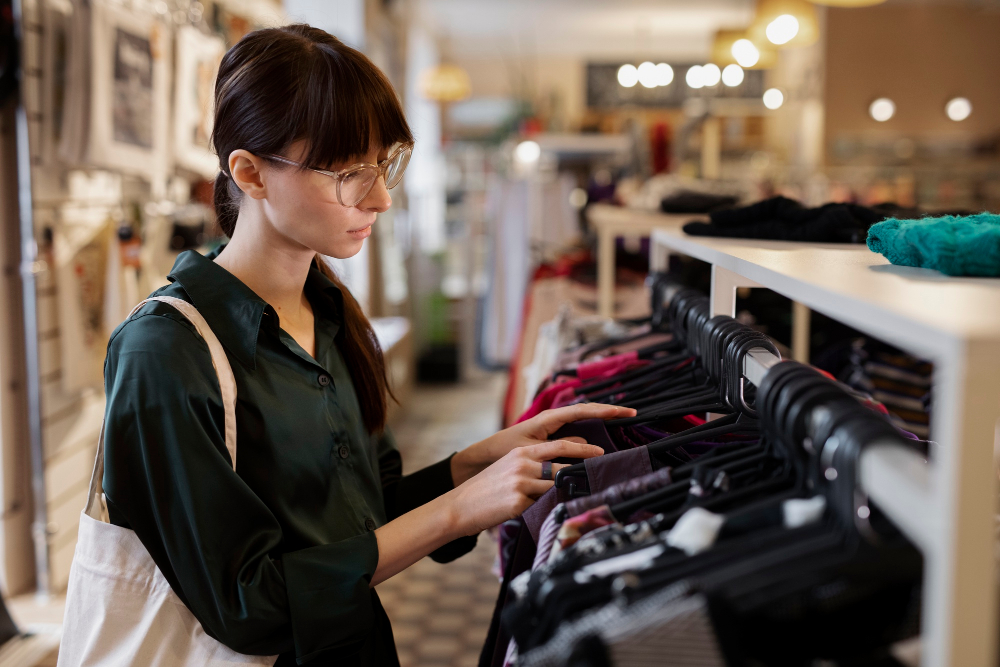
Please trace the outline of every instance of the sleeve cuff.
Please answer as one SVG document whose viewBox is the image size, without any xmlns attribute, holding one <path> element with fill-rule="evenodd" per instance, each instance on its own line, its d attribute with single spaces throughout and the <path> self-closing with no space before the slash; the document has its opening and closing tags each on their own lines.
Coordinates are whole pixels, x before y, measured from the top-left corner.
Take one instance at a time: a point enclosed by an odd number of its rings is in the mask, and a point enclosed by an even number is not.
<svg viewBox="0 0 1000 667">
<path fill-rule="evenodd" d="M 451 463 L 452 455 L 443 460 L 404 477 L 399 480 L 396 492 L 396 501 L 398 516 L 423 505 L 453 489 L 454 484 L 451 472 Z"/>
<path fill-rule="evenodd" d="M 342 541 L 285 554 L 282 559 L 286 583 L 295 649 L 298 661 L 305 662 L 320 653 L 333 649 L 346 656 L 361 649 L 373 629 L 374 613 L 370 584 L 378 563 L 378 550 L 375 532 L 368 532 Z"/>
</svg>

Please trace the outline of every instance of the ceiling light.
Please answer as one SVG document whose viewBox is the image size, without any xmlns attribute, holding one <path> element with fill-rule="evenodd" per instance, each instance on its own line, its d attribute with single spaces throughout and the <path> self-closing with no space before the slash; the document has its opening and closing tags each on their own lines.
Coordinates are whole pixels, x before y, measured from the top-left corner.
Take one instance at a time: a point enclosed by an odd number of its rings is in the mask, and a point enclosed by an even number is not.
<svg viewBox="0 0 1000 667">
<path fill-rule="evenodd" d="M 781 107 L 784 101 L 783 93 L 778 88 L 772 88 L 765 91 L 762 97 L 763 102 L 766 107 L 771 110 L 775 110 Z"/>
<path fill-rule="evenodd" d="M 627 88 L 633 87 L 638 83 L 639 77 L 637 69 L 634 65 L 626 64 L 620 67 L 617 74 L 617 78 L 620 85 Z"/>
<path fill-rule="evenodd" d="M 757 64 L 760 57 L 760 53 L 756 46 L 748 39 L 742 38 L 733 43 L 732 48 L 732 55 L 740 66 L 745 67 L 751 67 Z"/>
<path fill-rule="evenodd" d="M 756 41 L 748 36 L 747 30 L 718 30 L 713 37 L 710 60 L 721 67 L 738 62 L 733 53 L 733 47 L 736 42 L 742 39 L 747 39 L 756 50 L 758 59 L 754 66 L 744 66 L 744 68 L 751 67 L 755 69 L 768 69 L 775 66 L 777 59 L 777 48 L 765 39 L 761 41 Z"/>
<path fill-rule="evenodd" d="M 869 108 L 870 115 L 876 122 L 884 122 L 889 120 L 894 116 L 896 109 L 894 102 L 887 98 L 879 98 L 872 102 Z"/>
<path fill-rule="evenodd" d="M 710 63 L 702 66 L 702 74 L 704 85 L 707 87 L 715 86 L 720 82 L 721 76 L 721 71 L 717 65 Z"/>
<path fill-rule="evenodd" d="M 656 75 L 657 85 L 662 86 L 667 86 L 674 80 L 674 72 L 671 66 L 665 63 L 659 63 L 656 67 Z"/>
<path fill-rule="evenodd" d="M 729 87 L 734 87 L 740 85 L 744 79 L 744 70 L 739 65 L 733 64 L 728 65 L 722 70 L 721 79 L 724 84 Z"/>
<path fill-rule="evenodd" d="M 639 65 L 637 71 L 639 82 L 646 88 L 655 88 L 657 85 L 657 77 L 656 66 L 652 62 L 646 61 Z"/>
<path fill-rule="evenodd" d="M 782 14 L 769 23 L 766 28 L 766 36 L 771 43 L 778 45 L 784 45 L 793 39 L 799 33 L 799 20 L 790 14 Z"/>
<path fill-rule="evenodd" d="M 702 66 L 696 65 L 688 68 L 685 78 L 687 85 L 694 89 L 701 89 L 705 84 L 703 70 Z"/>
<path fill-rule="evenodd" d="M 962 121 L 969 117 L 972 111 L 972 106 L 970 102 L 967 98 L 959 97 L 949 101 L 946 106 L 946 113 L 949 118 L 954 121 Z"/>
<path fill-rule="evenodd" d="M 515 149 L 515 157 L 520 162 L 526 164 L 537 162 L 541 153 L 540 145 L 534 141 L 528 140 L 519 143 Z"/>
<path fill-rule="evenodd" d="M 754 19 L 747 31 L 747 36 L 757 44 L 770 43 L 789 47 L 806 46 L 816 43 L 819 37 L 819 24 L 816 7 L 806 0 L 757 0 Z"/>
</svg>

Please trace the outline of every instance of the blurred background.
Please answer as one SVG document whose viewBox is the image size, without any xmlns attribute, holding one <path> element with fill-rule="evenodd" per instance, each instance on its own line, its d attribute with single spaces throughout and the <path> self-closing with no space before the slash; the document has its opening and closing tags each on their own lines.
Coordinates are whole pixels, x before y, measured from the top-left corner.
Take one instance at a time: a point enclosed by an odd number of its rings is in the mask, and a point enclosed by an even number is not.
<svg viewBox="0 0 1000 667">
<path fill-rule="evenodd" d="M 568 310 L 576 316 L 639 317 L 648 312 L 648 228 L 602 232 L 590 213 L 601 204 L 677 214 L 704 214 L 721 201 L 743 205 L 782 194 L 809 207 L 829 203 L 886 204 L 923 211 L 1000 211 L 1000 2 L 989 0 L 135 0 L 0 0 L 0 503 L 0 587 L 20 628 L 33 631 L 34 641 L 0 654 L 0 664 L 54 664 L 64 591 L 104 408 L 102 365 L 108 334 L 146 294 L 162 285 L 177 253 L 223 243 L 210 203 L 217 159 L 208 148 L 215 70 L 224 51 L 252 29 L 302 20 L 324 29 L 368 55 L 387 74 L 402 100 L 418 143 L 404 180 L 360 255 L 333 263 L 376 326 L 399 402 L 391 419 L 410 471 L 513 422 L 530 401 L 532 353 L 539 327 Z M 424 562 L 382 587 L 404 664 L 475 664 L 498 590 L 493 543 L 482 537 L 478 551 L 449 568 Z M 858 335 L 814 317 L 812 338 L 794 341 L 793 303 L 744 290 L 738 304 L 741 320 L 758 325 L 798 359 L 809 360 Z M 901 410 L 899 419 L 926 435 L 926 404 Z M 691 262 L 672 267 L 707 286 L 706 268 Z"/>
</svg>

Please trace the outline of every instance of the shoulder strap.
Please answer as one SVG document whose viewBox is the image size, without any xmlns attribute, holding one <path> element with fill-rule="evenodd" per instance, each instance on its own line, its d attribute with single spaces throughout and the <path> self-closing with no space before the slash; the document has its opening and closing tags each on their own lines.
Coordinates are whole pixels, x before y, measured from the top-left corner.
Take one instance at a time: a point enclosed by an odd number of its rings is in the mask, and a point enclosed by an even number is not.
<svg viewBox="0 0 1000 667">
<path fill-rule="evenodd" d="M 209 347 L 213 364 L 219 380 L 224 409 L 226 446 L 229 453 L 234 472 L 236 468 L 236 421 L 235 416 L 236 394 L 236 382 L 230 363 L 222 345 L 203 317 L 193 305 L 181 299 L 165 296 L 155 296 L 142 301 L 130 312 L 129 317 L 150 301 L 157 301 L 165 303 L 173 307 L 192 323 Z M 85 512 L 93 518 L 106 521 L 106 509 L 102 500 L 103 488 L 102 484 L 104 468 L 104 424 L 101 431 Z"/>
</svg>

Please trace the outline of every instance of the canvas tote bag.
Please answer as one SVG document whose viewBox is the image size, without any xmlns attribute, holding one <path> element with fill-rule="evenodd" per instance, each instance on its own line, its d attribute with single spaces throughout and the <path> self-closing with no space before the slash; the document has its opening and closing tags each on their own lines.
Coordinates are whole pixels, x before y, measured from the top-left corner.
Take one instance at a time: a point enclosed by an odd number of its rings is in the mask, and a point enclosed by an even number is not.
<svg viewBox="0 0 1000 667">
<path fill-rule="evenodd" d="M 109 523 L 102 487 L 104 464 L 104 433 L 102 429 L 86 507 L 81 515 L 78 539 L 70 572 L 58 667 L 220 667 L 232 665 L 273 665 L 278 656 L 251 656 L 237 653 L 206 634 L 200 623 L 174 592 L 134 532 Z M 158 296 L 145 300 L 133 309 L 132 314 L 148 301 L 161 301 L 174 307 L 190 321 L 208 345 L 220 383 L 225 415 L 225 438 L 235 474 L 236 456 L 236 383 L 227 357 L 219 341 L 195 307 L 187 302 L 173 297 Z"/>
</svg>

